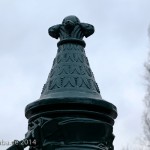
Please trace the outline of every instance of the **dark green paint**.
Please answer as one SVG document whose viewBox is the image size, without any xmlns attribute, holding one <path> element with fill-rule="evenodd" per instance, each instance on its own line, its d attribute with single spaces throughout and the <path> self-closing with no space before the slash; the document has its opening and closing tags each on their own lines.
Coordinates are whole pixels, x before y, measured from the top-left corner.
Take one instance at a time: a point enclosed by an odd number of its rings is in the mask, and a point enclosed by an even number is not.
<svg viewBox="0 0 150 150">
<path fill-rule="evenodd" d="M 92 71 L 89 65 L 88 59 L 86 56 L 84 48 L 86 44 L 83 40 L 83 37 L 88 37 L 94 33 L 94 28 L 92 25 L 85 23 L 81 23 L 79 19 L 75 16 L 69 16 L 64 18 L 62 24 L 55 25 L 49 28 L 48 32 L 50 36 L 57 39 L 59 38 L 60 40 L 57 45 L 58 47 L 57 54 L 53 62 L 53 65 L 46 82 L 44 85 L 40 98 L 26 106 L 25 113 L 26 116 L 29 121 L 28 131 L 26 135 L 26 139 L 31 139 L 37 143 L 30 144 L 30 150 L 78 150 L 80 149 L 85 150 L 114 150 L 113 143 L 114 138 L 113 131 L 114 120 L 117 116 L 117 111 L 116 107 L 112 104 L 102 99 L 99 88 L 96 82 Z M 17 150 L 15 146 L 10 148 L 12 150 Z M 27 144 L 21 147 L 23 149 Z"/>
</svg>

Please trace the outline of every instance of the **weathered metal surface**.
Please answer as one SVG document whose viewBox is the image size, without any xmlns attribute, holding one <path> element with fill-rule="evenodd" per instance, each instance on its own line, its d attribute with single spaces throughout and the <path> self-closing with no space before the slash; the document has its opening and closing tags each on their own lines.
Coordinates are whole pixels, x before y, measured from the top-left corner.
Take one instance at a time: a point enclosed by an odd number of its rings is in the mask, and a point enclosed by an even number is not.
<svg viewBox="0 0 150 150">
<path fill-rule="evenodd" d="M 37 142 L 30 145 L 30 149 L 35 150 L 35 149 L 40 150 L 75 150 L 79 149 L 88 150 L 114 150 L 113 143 L 114 138 L 113 131 L 114 120 L 117 116 L 117 112 L 116 107 L 112 104 L 102 99 L 99 88 L 96 82 L 92 71 L 89 65 L 88 59 L 86 56 L 84 48 L 86 44 L 83 40 L 83 37 L 88 37 L 94 33 L 94 28 L 92 25 L 85 23 L 81 23 L 79 19 L 75 16 L 69 16 L 63 19 L 62 24 L 55 25 L 49 28 L 48 32 L 50 36 L 57 39 L 59 38 L 60 40 L 57 45 L 58 47 L 57 54 L 53 62 L 53 65 L 46 82 L 44 85 L 40 98 L 28 105 L 25 110 L 25 114 L 29 122 L 28 132 L 26 138 L 28 137 Z"/>
</svg>

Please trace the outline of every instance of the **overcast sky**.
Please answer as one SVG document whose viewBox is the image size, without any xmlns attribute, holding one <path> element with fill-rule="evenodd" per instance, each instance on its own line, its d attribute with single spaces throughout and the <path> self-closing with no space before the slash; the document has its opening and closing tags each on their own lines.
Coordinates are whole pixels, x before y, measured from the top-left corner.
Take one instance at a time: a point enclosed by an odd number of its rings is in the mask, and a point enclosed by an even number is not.
<svg viewBox="0 0 150 150">
<path fill-rule="evenodd" d="M 103 98 L 117 106 L 118 114 L 114 127 L 114 133 L 116 137 L 114 141 L 115 150 L 121 150 L 121 147 L 135 143 L 137 137 L 142 136 L 142 113 L 144 109 L 143 101 L 145 92 L 144 69 L 143 65 L 147 58 L 149 49 L 148 30 L 150 23 L 150 0 L 73 0 L 53 0 L 55 1 L 46 0 L 42 1 L 38 0 L 0 0 L 0 100 L 0 118 L 1 122 L 0 127 L 0 140 L 9 141 L 16 139 L 20 140 L 24 138 L 24 135 L 27 131 L 27 120 L 24 115 L 24 110 L 26 105 L 38 99 L 40 95 L 43 85 L 46 81 L 47 77 L 52 65 L 52 61 L 56 55 L 57 48 L 56 45 L 58 41 L 48 36 L 48 28 L 53 25 L 61 23 L 63 18 L 69 15 L 75 15 L 79 17 L 82 22 L 93 24 L 95 28 L 95 32 L 92 36 L 84 40 L 87 44 L 86 48 L 86 52 L 90 65 L 100 89 Z M 6 146 L 0 146 L 0 150 L 5 150 Z"/>
</svg>

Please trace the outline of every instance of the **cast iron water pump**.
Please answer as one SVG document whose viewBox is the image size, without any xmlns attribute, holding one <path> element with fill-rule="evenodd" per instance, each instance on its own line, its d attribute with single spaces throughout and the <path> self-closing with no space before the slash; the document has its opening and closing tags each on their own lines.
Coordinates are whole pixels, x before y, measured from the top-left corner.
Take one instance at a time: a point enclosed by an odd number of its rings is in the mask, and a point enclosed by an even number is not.
<svg viewBox="0 0 150 150">
<path fill-rule="evenodd" d="M 114 150 L 113 143 L 114 138 L 113 131 L 114 120 L 117 116 L 117 111 L 116 107 L 112 104 L 102 99 L 99 88 L 96 82 L 92 71 L 89 65 L 88 59 L 86 56 L 84 49 L 86 45 L 84 41 L 83 42 L 83 37 L 88 37 L 94 33 L 94 27 L 90 24 L 85 23 L 81 23 L 79 19 L 75 16 L 69 16 L 64 18 L 62 24 L 60 24 L 50 27 L 48 31 L 50 36 L 57 39 L 59 38 L 60 40 L 57 45 L 58 47 L 57 54 L 53 62 L 53 65 L 46 82 L 43 87 L 43 89 L 40 98 L 26 106 L 25 113 L 26 118 L 29 120 L 28 131 L 26 135 L 24 140 L 18 142 L 8 149 L 19 150 L 23 149 L 27 146 L 30 146 L 30 150 Z"/>
</svg>

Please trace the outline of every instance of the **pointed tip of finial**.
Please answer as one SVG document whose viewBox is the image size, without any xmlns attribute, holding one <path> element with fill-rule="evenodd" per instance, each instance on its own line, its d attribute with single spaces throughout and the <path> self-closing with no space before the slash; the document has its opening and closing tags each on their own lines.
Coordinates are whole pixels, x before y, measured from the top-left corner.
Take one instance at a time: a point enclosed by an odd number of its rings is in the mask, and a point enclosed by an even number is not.
<svg viewBox="0 0 150 150">
<path fill-rule="evenodd" d="M 80 22 L 79 18 L 74 15 L 68 15 L 70 16 L 65 17 L 62 22 L 62 24 L 66 24 L 69 20 L 70 23 L 70 21 L 74 23 L 75 24 L 81 23 Z"/>
</svg>

